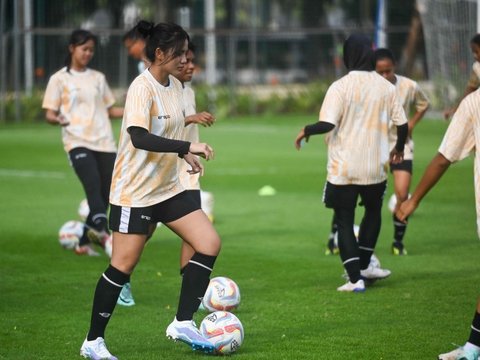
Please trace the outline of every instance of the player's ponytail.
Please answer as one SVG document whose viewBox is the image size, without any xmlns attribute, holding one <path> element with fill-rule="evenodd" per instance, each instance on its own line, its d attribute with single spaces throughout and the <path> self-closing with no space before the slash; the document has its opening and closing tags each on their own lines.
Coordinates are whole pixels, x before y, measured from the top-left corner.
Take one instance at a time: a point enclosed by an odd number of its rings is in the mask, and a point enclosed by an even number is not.
<svg viewBox="0 0 480 360">
<path fill-rule="evenodd" d="M 68 50 L 68 54 L 65 60 L 65 64 L 67 72 L 70 72 L 71 63 L 72 59 L 72 53 L 70 49 L 70 46 L 76 47 L 85 44 L 87 41 L 92 40 L 96 45 L 96 37 L 90 32 L 86 30 L 78 29 L 79 30 L 75 30 L 71 33 L 67 49 Z"/>
<path fill-rule="evenodd" d="M 135 28 L 145 39 L 151 36 L 154 26 L 155 25 L 151 22 L 146 21 L 144 20 L 140 20 Z"/>
</svg>

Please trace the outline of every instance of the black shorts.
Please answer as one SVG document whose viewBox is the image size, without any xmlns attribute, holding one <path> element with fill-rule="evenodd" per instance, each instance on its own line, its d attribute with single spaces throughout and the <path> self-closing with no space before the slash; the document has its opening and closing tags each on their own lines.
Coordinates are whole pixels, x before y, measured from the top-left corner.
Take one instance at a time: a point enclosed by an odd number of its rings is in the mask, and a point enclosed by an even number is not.
<svg viewBox="0 0 480 360">
<path fill-rule="evenodd" d="M 192 212 L 200 209 L 200 205 L 190 191 L 185 191 L 160 203 L 147 207 L 136 208 L 132 207 L 126 207 L 110 204 L 110 216 L 109 220 L 110 230 L 118 232 L 131 234 L 149 234 L 149 229 L 150 225 L 160 222 L 167 223 L 177 220 Z"/>
<path fill-rule="evenodd" d="M 392 173 L 397 170 L 406 171 L 412 174 L 413 170 L 413 161 L 411 160 L 403 160 L 402 162 L 398 164 L 394 164 L 390 163 L 390 172 Z"/>
<path fill-rule="evenodd" d="M 381 208 L 386 189 L 386 181 L 381 183 L 369 185 L 335 185 L 328 182 L 326 183 L 324 191 L 323 200 L 327 208 L 355 208 L 359 197 L 360 197 L 361 201 L 360 205 L 365 206 L 365 208 Z"/>
<path fill-rule="evenodd" d="M 187 190 L 187 192 L 189 192 L 194 199 L 199 205 L 201 208 L 201 197 L 200 190 L 195 190 L 191 189 L 193 190 Z"/>
</svg>

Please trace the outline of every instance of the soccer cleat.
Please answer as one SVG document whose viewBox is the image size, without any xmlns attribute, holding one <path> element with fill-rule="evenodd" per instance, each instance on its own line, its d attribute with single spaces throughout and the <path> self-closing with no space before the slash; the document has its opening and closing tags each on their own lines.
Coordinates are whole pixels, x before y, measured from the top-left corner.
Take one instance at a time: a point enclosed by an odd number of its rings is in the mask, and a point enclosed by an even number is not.
<svg viewBox="0 0 480 360">
<path fill-rule="evenodd" d="M 74 252 L 78 255 L 99 256 L 101 255 L 96 251 L 93 248 L 90 244 L 85 244 L 87 245 L 76 245 Z"/>
<path fill-rule="evenodd" d="M 200 332 L 196 326 L 193 320 L 178 321 L 175 317 L 173 322 L 168 326 L 166 330 L 166 337 L 175 341 L 181 341 L 185 343 L 191 347 L 195 351 L 197 350 L 206 353 L 213 353 L 215 349 L 214 345 L 207 340 Z"/>
<path fill-rule="evenodd" d="M 480 351 L 472 349 L 465 349 L 462 347 L 460 347 L 448 353 L 438 355 L 438 359 L 441 360 L 475 360 L 479 359 L 480 355 Z"/>
<path fill-rule="evenodd" d="M 345 284 L 337 288 L 337 291 L 346 292 L 364 292 L 365 290 L 365 285 L 364 280 L 361 279 L 354 283 L 353 283 L 349 281 Z"/>
<path fill-rule="evenodd" d="M 113 356 L 108 350 L 105 343 L 104 339 L 102 337 L 98 337 L 97 339 L 92 341 L 88 341 L 85 339 L 80 350 L 80 355 L 86 359 L 99 360 L 118 360 L 117 357 Z"/>
<path fill-rule="evenodd" d="M 127 307 L 135 305 L 135 303 L 131 290 L 131 286 L 129 282 L 124 284 L 117 300 L 117 304 L 124 306 L 128 306 Z"/>
<path fill-rule="evenodd" d="M 93 228 L 89 227 L 88 226 L 87 232 L 87 236 L 91 242 L 96 244 L 104 248 L 106 243 L 111 236 L 108 232 L 103 230 L 99 231 Z"/>
<path fill-rule="evenodd" d="M 394 241 L 392 244 L 392 254 L 398 256 L 407 255 L 407 252 L 402 242 L 400 242 Z"/>
<path fill-rule="evenodd" d="M 360 272 L 362 277 L 367 280 L 373 280 L 382 279 L 386 278 L 391 275 L 391 271 L 386 269 L 382 269 L 378 267 L 374 267 L 370 264 L 367 269 L 361 270 Z"/>
<path fill-rule="evenodd" d="M 335 244 L 334 237 L 332 237 L 328 240 L 327 245 L 327 247 L 325 251 L 325 255 L 338 255 L 339 253 L 339 249 L 337 245 Z"/>
</svg>

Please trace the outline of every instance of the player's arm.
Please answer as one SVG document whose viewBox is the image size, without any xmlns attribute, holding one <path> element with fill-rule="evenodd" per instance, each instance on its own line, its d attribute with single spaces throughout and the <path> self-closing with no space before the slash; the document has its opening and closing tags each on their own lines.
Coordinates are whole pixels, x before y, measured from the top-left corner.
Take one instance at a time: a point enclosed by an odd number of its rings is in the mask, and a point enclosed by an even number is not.
<svg viewBox="0 0 480 360">
<path fill-rule="evenodd" d="M 311 135 L 322 134 L 329 132 L 335 127 L 335 125 L 327 122 L 321 121 L 306 126 L 300 131 L 295 140 L 295 146 L 298 151 L 301 147 L 301 143 L 304 138 L 307 143 Z"/>
<path fill-rule="evenodd" d="M 208 112 L 202 112 L 196 114 L 190 115 L 185 117 L 185 126 L 187 126 L 191 124 L 198 124 L 203 126 L 208 127 L 214 124 L 215 120 L 214 116 Z"/>
<path fill-rule="evenodd" d="M 435 185 L 440 179 L 449 167 L 451 163 L 445 156 L 440 153 L 438 153 L 432 160 L 425 171 L 419 183 L 413 193 L 411 198 L 401 204 L 395 215 L 400 221 L 405 221 L 408 216 L 413 213 L 420 203 L 423 198 Z"/>
<path fill-rule="evenodd" d="M 170 153 L 176 153 L 181 157 L 183 157 L 189 153 L 203 157 L 207 160 L 212 159 L 214 155 L 213 150 L 207 143 L 191 143 L 186 141 L 171 139 L 152 134 L 144 128 L 135 126 L 130 126 L 128 129 L 133 146 L 136 148 L 148 151 Z"/>
<path fill-rule="evenodd" d="M 113 106 L 109 108 L 108 109 L 108 114 L 110 118 L 122 118 L 123 116 L 124 111 L 124 107 Z"/>
<path fill-rule="evenodd" d="M 69 123 L 65 117 L 58 111 L 57 111 L 50 109 L 46 109 L 46 111 L 45 116 L 48 123 L 54 125 L 66 126 L 70 124 Z"/>
</svg>

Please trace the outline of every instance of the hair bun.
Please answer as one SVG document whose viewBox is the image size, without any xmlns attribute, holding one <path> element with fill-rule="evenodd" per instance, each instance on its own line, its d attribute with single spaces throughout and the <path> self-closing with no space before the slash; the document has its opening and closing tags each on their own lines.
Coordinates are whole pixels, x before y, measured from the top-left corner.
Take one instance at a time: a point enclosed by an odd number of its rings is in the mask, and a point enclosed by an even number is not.
<svg viewBox="0 0 480 360">
<path fill-rule="evenodd" d="M 140 20 L 136 26 L 139 33 L 145 38 L 151 35 L 153 31 L 154 25 L 152 22 L 149 22 L 144 20 Z"/>
</svg>

